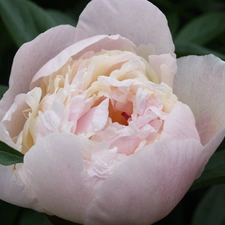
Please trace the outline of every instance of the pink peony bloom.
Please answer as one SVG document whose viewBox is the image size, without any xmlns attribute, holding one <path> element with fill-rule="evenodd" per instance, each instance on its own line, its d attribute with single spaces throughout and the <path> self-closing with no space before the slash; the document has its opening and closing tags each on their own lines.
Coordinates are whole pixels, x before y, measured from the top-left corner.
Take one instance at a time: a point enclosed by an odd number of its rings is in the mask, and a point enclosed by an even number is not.
<svg viewBox="0 0 225 225">
<path fill-rule="evenodd" d="M 176 59 L 172 40 L 165 16 L 153 5 L 145 0 L 93 0 L 82 13 L 76 28 L 66 25 L 55 27 L 40 35 L 32 41 L 23 45 L 16 54 L 12 68 L 8 90 L 0 102 L 0 140 L 6 143 L 24 154 L 24 163 L 8 166 L 0 166 L 0 199 L 20 206 L 27 207 L 75 222 L 88 225 L 135 224 L 149 225 L 165 217 L 183 197 L 195 179 L 200 175 L 209 159 L 224 137 L 225 129 L 225 63 L 213 55 L 184 57 Z"/>
</svg>

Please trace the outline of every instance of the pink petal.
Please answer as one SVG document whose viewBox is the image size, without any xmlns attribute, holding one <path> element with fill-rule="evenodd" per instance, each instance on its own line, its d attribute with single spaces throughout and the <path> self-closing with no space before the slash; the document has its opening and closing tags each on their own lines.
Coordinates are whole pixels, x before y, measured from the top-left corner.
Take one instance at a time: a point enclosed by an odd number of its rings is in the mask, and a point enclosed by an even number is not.
<svg viewBox="0 0 225 225">
<path fill-rule="evenodd" d="M 132 154 L 138 146 L 140 142 L 141 142 L 139 137 L 133 134 L 133 137 L 132 135 L 128 136 L 119 137 L 114 141 L 111 143 L 111 147 L 117 147 L 118 149 L 117 153 L 128 155 Z"/>
<path fill-rule="evenodd" d="M 174 81 L 174 92 L 182 102 L 186 103 L 190 107 L 194 114 L 196 121 L 196 126 L 200 135 L 201 141 L 203 145 L 208 144 L 206 150 L 208 153 L 208 157 L 210 157 L 216 149 L 222 140 L 225 134 L 225 97 L 225 62 L 216 57 L 212 55 L 205 56 L 193 56 L 183 57 L 178 60 L 178 71 Z"/>
<path fill-rule="evenodd" d="M 17 148 L 16 144 L 13 142 L 10 136 L 8 131 L 6 130 L 5 125 L 4 127 L 2 123 L 0 123 L 0 140 L 10 146 L 15 149 Z"/>
<path fill-rule="evenodd" d="M 51 110 L 48 110 L 43 113 L 39 115 L 38 128 L 37 136 L 38 138 L 42 138 L 45 136 L 46 136 L 51 133 L 57 132 L 61 132 L 61 128 L 64 114 L 64 105 L 60 100 L 56 100 L 53 104 L 51 108 Z M 70 127 L 69 122 L 66 121 L 66 124 L 69 130 Z"/>
<path fill-rule="evenodd" d="M 7 167 L 0 165 L 0 199 L 15 205 L 31 208 L 41 212 L 43 210 L 42 209 L 38 200 L 33 196 L 32 196 L 30 192 L 23 183 L 13 172 L 13 166 Z M 12 140 L 9 135 L 9 134 L 4 127 L 0 123 L 0 140 L 12 147 L 15 148 L 17 147 Z"/>
<path fill-rule="evenodd" d="M 32 195 L 27 188 L 16 176 L 12 171 L 13 167 L 14 166 L 7 167 L 0 165 L 0 199 L 9 203 L 23 207 L 31 208 L 37 211 L 43 212 L 41 211 L 43 211 L 39 201 L 33 196 Z"/>
<path fill-rule="evenodd" d="M 16 95 L 27 92 L 29 88 L 30 83 L 34 75 L 43 65 L 60 52 L 67 47 L 75 42 L 75 28 L 71 26 L 67 25 L 62 25 L 51 29 L 40 35 L 32 41 L 25 44 L 19 49 L 14 59 L 10 77 L 9 86 L 10 86 L 9 90 L 4 96 L 0 103 L 0 109 L 1 107 L 0 116 L 0 120 L 2 119 L 5 113 L 11 105 Z"/>
<path fill-rule="evenodd" d="M 33 88 L 39 84 L 38 79 L 41 77 L 49 75 L 56 71 L 60 68 L 71 58 L 76 59 L 80 57 L 84 54 L 90 51 L 97 52 L 101 51 L 102 49 L 109 50 L 127 50 L 135 46 L 132 42 L 127 39 L 123 38 L 118 35 L 111 36 L 105 35 L 98 35 L 78 42 L 66 48 L 55 57 L 53 58 L 47 63 L 38 71 L 33 79 L 31 84 L 31 88 Z"/>
<path fill-rule="evenodd" d="M 166 119 L 165 121 L 163 130 L 161 134 L 161 140 L 166 141 L 181 140 L 185 140 L 189 138 L 200 140 L 200 138 L 197 130 L 195 124 L 195 119 L 193 114 L 188 106 L 179 102 L 178 103 L 175 108 L 174 108 Z"/>
<path fill-rule="evenodd" d="M 86 211 L 93 197 L 93 192 L 97 191 L 91 186 L 86 185 L 85 180 L 86 176 L 83 167 L 83 161 L 81 153 L 82 148 L 77 137 L 71 134 L 49 134 L 49 135 L 39 140 L 26 154 L 24 160 L 24 164 L 18 172 L 21 178 L 29 189 L 33 191 L 33 195 L 39 199 L 43 208 L 47 212 L 59 217 L 79 223 L 83 223 L 86 215 Z"/>
<path fill-rule="evenodd" d="M 164 15 L 159 9 L 149 2 L 145 0 L 115 0 L 111 1 L 107 0 L 92 0 L 87 6 L 82 13 L 78 21 L 76 38 L 79 40 L 96 35 L 103 34 L 118 34 L 131 40 L 137 45 L 146 44 L 153 44 L 156 50 L 156 54 L 167 53 L 174 53 L 174 47 L 170 31 L 167 24 L 167 21 Z"/>
<path fill-rule="evenodd" d="M 149 55 L 149 61 L 152 66 L 157 73 L 160 77 L 160 81 L 165 83 L 171 87 L 173 86 L 173 82 L 174 76 L 177 70 L 176 59 L 170 54 L 163 54 L 161 55 Z"/>
<path fill-rule="evenodd" d="M 182 198 L 202 169 L 205 164 L 205 159 L 201 157 L 203 148 L 198 140 L 190 139 L 183 141 L 177 141 L 154 143 L 139 150 L 115 171 L 105 182 L 100 190 L 87 214 L 86 225 L 101 225 L 105 224 L 110 225 L 118 224 L 149 225 L 165 217 L 176 205 Z"/>
<path fill-rule="evenodd" d="M 105 126 L 108 120 L 108 109 L 109 101 L 110 100 L 106 99 L 104 101 L 99 104 L 99 105 L 92 108 L 79 120 L 77 124 L 77 127 L 76 134 L 83 133 L 89 136 L 90 134 L 90 136 L 97 132 L 101 131 Z"/>
<path fill-rule="evenodd" d="M 4 116 L 1 122 L 3 126 L 4 126 L 11 137 L 13 137 L 18 136 L 21 130 L 22 130 L 26 119 L 25 118 L 24 113 L 23 111 L 27 109 L 29 107 L 26 102 L 25 100 L 26 96 L 25 94 L 20 94 L 16 96 L 14 102 Z"/>
</svg>

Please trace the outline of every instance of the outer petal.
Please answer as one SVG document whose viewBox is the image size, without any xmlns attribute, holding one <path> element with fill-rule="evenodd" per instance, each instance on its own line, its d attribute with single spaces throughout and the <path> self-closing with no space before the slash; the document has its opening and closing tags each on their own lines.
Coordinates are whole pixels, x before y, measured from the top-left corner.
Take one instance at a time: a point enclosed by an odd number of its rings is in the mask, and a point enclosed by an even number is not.
<svg viewBox="0 0 225 225">
<path fill-rule="evenodd" d="M 79 40 L 96 35 L 103 34 L 118 34 L 131 40 L 137 45 L 146 44 L 153 44 L 156 50 L 156 54 L 167 53 L 174 53 L 174 46 L 172 40 L 171 34 L 168 27 L 166 18 L 163 14 L 159 9 L 149 2 L 145 0 L 112 0 L 114 1 L 106 0 L 92 0 L 87 6 L 81 15 L 77 27 L 78 31 L 76 35 L 77 40 Z"/>
<path fill-rule="evenodd" d="M 10 136 L 11 137 L 19 136 L 18 135 L 23 127 L 25 122 L 24 111 L 24 110 L 28 108 L 28 107 L 25 100 L 26 96 L 25 94 L 20 94 L 16 96 L 14 102 L 4 116 L 1 122 L 1 123 L 6 129 Z M 1 139 L 1 134 L 0 136 L 0 140 L 5 141 L 4 139 Z"/>
<path fill-rule="evenodd" d="M 197 140 L 200 140 L 200 138 L 197 130 L 195 124 L 195 119 L 193 114 L 188 106 L 180 102 L 178 102 L 176 106 L 171 112 L 165 121 L 163 130 L 161 134 L 161 140 L 163 141 L 184 140 L 185 140 L 189 138 L 193 138 Z"/>
<path fill-rule="evenodd" d="M 158 142 L 145 147 L 137 152 L 116 170 L 105 182 L 99 192 L 88 213 L 85 225 L 110 225 L 119 224 L 117 225 L 137 224 L 148 225 L 161 219 L 167 215 L 176 205 L 184 195 L 205 164 L 205 160 L 202 156 L 203 148 L 199 141 L 192 139 L 188 139 L 184 141 Z"/>
<path fill-rule="evenodd" d="M 86 211 L 93 198 L 93 192 L 95 192 L 95 188 L 85 184 L 86 173 L 84 172 L 83 165 L 83 161 L 81 153 L 82 148 L 77 137 L 72 134 L 51 134 L 39 140 L 26 154 L 24 160 L 24 164 L 18 171 L 19 176 L 33 193 L 40 201 L 44 210 L 48 213 L 56 215 L 59 217 L 79 223 L 83 223 L 86 215 Z"/>
<path fill-rule="evenodd" d="M 71 58 L 76 59 L 80 57 L 84 54 L 90 51 L 97 52 L 101 51 L 102 49 L 107 50 L 129 50 L 133 47 L 135 46 L 131 41 L 118 35 L 114 35 L 110 36 L 106 35 L 98 35 L 78 42 L 73 45 L 72 45 L 65 49 L 43 66 L 35 75 L 35 76 L 32 81 L 31 88 L 32 88 L 37 85 L 38 85 L 38 79 L 41 77 L 49 75 L 54 72 L 58 70 L 60 68 Z"/>
<path fill-rule="evenodd" d="M 180 100 L 188 105 L 192 110 L 194 114 L 196 121 L 196 125 L 203 145 L 209 144 L 206 150 L 208 149 L 209 157 L 215 151 L 225 134 L 225 130 L 221 131 L 225 126 L 225 66 L 225 62 L 216 57 L 212 55 L 206 56 L 193 56 L 183 57 L 178 60 L 178 71 L 175 77 L 174 84 L 174 91 Z M 214 139 L 209 143 L 209 142 L 214 136 Z M 218 137 L 216 136 L 218 133 Z"/>
<path fill-rule="evenodd" d="M 21 93 L 27 92 L 31 81 L 35 73 L 48 61 L 64 49 L 75 42 L 75 28 L 71 26 L 67 25 L 62 25 L 51 29 L 40 35 L 32 41 L 25 44 L 19 49 L 14 59 L 10 77 L 9 86 L 10 86 L 9 91 L 7 91 L 0 103 L 0 109 L 1 107 L 0 116 L 0 120 L 2 119 L 5 113 L 12 104 L 15 96 Z"/>
<path fill-rule="evenodd" d="M 6 201 L 10 203 L 18 206 L 31 208 L 36 210 L 42 212 L 42 208 L 39 201 L 33 196 L 32 196 L 27 188 L 16 176 L 12 171 L 13 167 L 7 167 L 0 165 L 0 199 Z"/>
<path fill-rule="evenodd" d="M 29 193 L 29 191 L 20 179 L 19 180 L 14 172 L 13 174 L 13 166 L 7 167 L 0 165 L 0 199 L 8 202 L 12 204 L 24 207 L 32 208 L 38 211 L 42 211 L 40 204 L 36 198 Z M 2 124 L 0 122 L 0 140 L 12 147 L 15 148 L 17 147 L 10 137 L 8 132 Z"/>
</svg>

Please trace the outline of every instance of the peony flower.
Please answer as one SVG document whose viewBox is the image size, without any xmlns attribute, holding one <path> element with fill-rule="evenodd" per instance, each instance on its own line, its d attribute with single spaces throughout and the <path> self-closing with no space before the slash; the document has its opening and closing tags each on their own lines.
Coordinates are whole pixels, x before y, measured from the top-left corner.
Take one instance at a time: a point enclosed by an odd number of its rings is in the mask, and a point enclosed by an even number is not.
<svg viewBox="0 0 225 225">
<path fill-rule="evenodd" d="M 14 58 L 8 90 L 0 102 L 0 140 L 24 154 L 24 163 L 8 166 L 0 166 L 0 199 L 16 205 L 30 208 L 74 222 L 88 225 L 115 224 L 151 224 L 165 217 L 176 205 L 188 190 L 194 180 L 200 175 L 209 159 L 223 139 L 225 132 L 224 100 L 225 68 L 224 62 L 212 55 L 204 56 L 190 56 L 177 59 L 174 53 L 174 47 L 165 16 L 153 5 L 145 0 L 125 0 L 121 1 L 93 0 L 82 13 L 76 28 L 66 25 L 58 26 L 47 31 L 21 47 Z"/>
</svg>

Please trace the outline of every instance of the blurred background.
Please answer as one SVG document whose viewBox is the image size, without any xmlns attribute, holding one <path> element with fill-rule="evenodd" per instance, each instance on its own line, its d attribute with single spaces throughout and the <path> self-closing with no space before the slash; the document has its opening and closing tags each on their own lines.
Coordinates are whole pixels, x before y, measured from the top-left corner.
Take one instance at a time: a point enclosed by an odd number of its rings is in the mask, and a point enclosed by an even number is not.
<svg viewBox="0 0 225 225">
<path fill-rule="evenodd" d="M 82 11 L 88 3 L 88 0 L 38 0 L 34 1 L 24 0 L 0 0 L 0 86 L 0 95 L 2 95 L 7 88 L 13 57 L 20 46 L 24 43 L 31 40 L 49 28 L 61 24 L 71 24 L 75 26 Z M 198 55 L 213 54 L 225 60 L 225 0 L 191 0 L 152 0 L 151 2 L 154 4 L 166 15 L 176 48 L 177 57 L 193 54 Z M 161 225 L 167 224 L 178 225 L 225 225 L 225 184 L 225 146 L 224 141 L 208 164 L 202 176 L 195 182 L 190 190 L 170 215 L 156 224 Z M 0 225 L 49 225 L 51 224 L 45 215 L 26 209 L 11 205 L 0 200 Z"/>
</svg>

